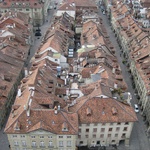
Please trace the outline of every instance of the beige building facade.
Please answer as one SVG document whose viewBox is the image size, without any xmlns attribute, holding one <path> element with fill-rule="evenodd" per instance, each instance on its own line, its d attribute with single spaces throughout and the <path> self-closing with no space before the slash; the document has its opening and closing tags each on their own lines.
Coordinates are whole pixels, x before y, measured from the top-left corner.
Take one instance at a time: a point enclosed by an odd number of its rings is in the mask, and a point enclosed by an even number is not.
<svg viewBox="0 0 150 150">
<path fill-rule="evenodd" d="M 79 134 L 77 142 L 77 145 L 82 146 L 88 145 L 89 147 L 94 146 L 107 146 L 115 144 L 118 145 L 121 140 L 125 140 L 125 144 L 127 145 L 129 144 L 129 140 L 130 136 L 133 126 L 133 122 L 124 122 L 120 123 L 101 123 L 81 124 L 81 126 L 79 126 Z"/>
<path fill-rule="evenodd" d="M 75 150 L 76 148 L 76 142 L 77 136 L 75 135 L 58 135 L 41 129 L 41 130 L 34 131 L 26 134 L 8 134 L 8 139 L 10 143 L 11 147 L 11 150 L 34 150 L 32 149 L 41 150 L 41 149 L 48 150 Z"/>
</svg>

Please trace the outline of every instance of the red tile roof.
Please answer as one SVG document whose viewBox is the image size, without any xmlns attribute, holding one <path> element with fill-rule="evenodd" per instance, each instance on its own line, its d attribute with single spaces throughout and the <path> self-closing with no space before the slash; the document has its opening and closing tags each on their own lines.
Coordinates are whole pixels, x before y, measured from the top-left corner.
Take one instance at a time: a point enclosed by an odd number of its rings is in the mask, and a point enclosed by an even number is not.
<svg viewBox="0 0 150 150">
<path fill-rule="evenodd" d="M 81 124 L 98 123 L 118 122 L 134 122 L 138 120 L 133 108 L 130 106 L 122 103 L 114 99 L 108 98 L 101 98 L 95 97 L 91 98 L 86 97 L 84 98 L 79 100 L 74 106 L 70 107 L 69 106 L 69 111 L 73 112 L 77 112 L 79 116 L 79 123 Z M 88 107 L 91 111 L 91 115 L 87 115 L 87 111 L 86 110 Z M 112 111 L 112 110 L 114 107 L 116 111 L 115 115 Z"/>
</svg>

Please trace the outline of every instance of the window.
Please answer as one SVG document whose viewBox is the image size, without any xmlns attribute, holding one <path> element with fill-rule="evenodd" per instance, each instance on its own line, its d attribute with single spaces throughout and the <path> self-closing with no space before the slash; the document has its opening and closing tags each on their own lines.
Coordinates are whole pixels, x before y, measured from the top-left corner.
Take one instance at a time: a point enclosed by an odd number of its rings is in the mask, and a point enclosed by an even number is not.
<svg viewBox="0 0 150 150">
<path fill-rule="evenodd" d="M 63 138 L 63 136 L 59 136 L 59 138 Z"/>
<path fill-rule="evenodd" d="M 52 139 L 52 136 L 49 136 L 47 137 Z"/>
<path fill-rule="evenodd" d="M 94 123 L 94 126 L 97 126 L 97 123 Z"/>
<path fill-rule="evenodd" d="M 54 60 L 57 61 L 57 59 Z"/>
<path fill-rule="evenodd" d="M 36 142 L 34 141 L 32 141 L 32 147 L 36 147 Z"/>
<path fill-rule="evenodd" d="M 26 11 L 29 11 L 29 9 L 26 9 Z"/>
<path fill-rule="evenodd" d="M 97 132 L 97 128 L 93 128 L 93 132 Z"/>
<path fill-rule="evenodd" d="M 127 131 L 127 127 L 124 127 L 123 131 Z"/>
<path fill-rule="evenodd" d="M 88 136 L 90 135 L 85 135 L 86 138 L 90 137 Z"/>
<path fill-rule="evenodd" d="M 113 125 L 113 123 L 110 123 L 110 125 Z"/>
<path fill-rule="evenodd" d="M 53 147 L 53 142 L 51 141 L 49 141 L 49 147 Z"/>
<path fill-rule="evenodd" d="M 115 134 L 115 137 L 118 137 L 118 134 Z"/>
<path fill-rule="evenodd" d="M 117 123 L 117 125 L 121 125 L 121 123 Z"/>
<path fill-rule="evenodd" d="M 103 126 L 107 123 L 102 123 L 102 127 Z"/>
<path fill-rule="evenodd" d="M 13 138 L 17 137 L 17 135 L 12 135 Z"/>
<path fill-rule="evenodd" d="M 40 138 L 44 138 L 44 136 L 40 136 Z"/>
<path fill-rule="evenodd" d="M 111 134 L 108 134 L 108 137 L 111 137 Z"/>
<path fill-rule="evenodd" d="M 25 135 L 21 135 L 21 138 L 25 138 Z"/>
<path fill-rule="evenodd" d="M 67 136 L 67 138 L 71 138 L 71 136 Z"/>
<path fill-rule="evenodd" d="M 129 122 L 125 122 L 125 125 L 129 125 Z"/>
<path fill-rule="evenodd" d="M 112 128 L 109 128 L 109 131 L 112 131 Z"/>
<path fill-rule="evenodd" d="M 86 129 L 86 132 L 89 132 L 89 129 Z"/>
<path fill-rule="evenodd" d="M 17 146 L 19 145 L 18 141 L 14 141 L 14 145 Z"/>
<path fill-rule="evenodd" d="M 59 147 L 63 147 L 63 141 L 59 141 Z"/>
<path fill-rule="evenodd" d="M 67 147 L 71 147 L 71 141 L 67 141 Z"/>
<path fill-rule="evenodd" d="M 79 140 L 81 137 L 81 135 L 78 135 Z"/>
<path fill-rule="evenodd" d="M 104 134 L 102 134 L 101 133 L 100 138 L 103 138 L 104 136 Z"/>
<path fill-rule="evenodd" d="M 122 134 L 122 138 L 125 138 L 126 134 L 124 134 L 126 133 Z"/>
<path fill-rule="evenodd" d="M 101 128 L 101 132 L 104 132 L 105 130 L 105 128 Z"/>
<path fill-rule="evenodd" d="M 81 132 L 81 129 L 79 127 L 79 132 Z"/>
<path fill-rule="evenodd" d="M 35 138 L 35 136 L 31 136 L 31 138 Z"/>
<path fill-rule="evenodd" d="M 96 134 L 93 134 L 93 138 L 96 138 Z"/>
<path fill-rule="evenodd" d="M 115 143 L 115 140 L 112 140 L 112 143 Z"/>
<path fill-rule="evenodd" d="M 26 141 L 22 141 L 22 146 L 26 146 Z"/>
<path fill-rule="evenodd" d="M 40 147 L 44 147 L 44 141 L 40 141 Z"/>
<path fill-rule="evenodd" d="M 83 144 L 83 141 L 80 141 L 80 144 Z"/>
<path fill-rule="evenodd" d="M 119 131 L 120 129 L 120 127 L 118 127 L 117 126 L 116 131 Z"/>
<path fill-rule="evenodd" d="M 90 126 L 90 124 L 86 124 L 86 126 Z"/>
</svg>

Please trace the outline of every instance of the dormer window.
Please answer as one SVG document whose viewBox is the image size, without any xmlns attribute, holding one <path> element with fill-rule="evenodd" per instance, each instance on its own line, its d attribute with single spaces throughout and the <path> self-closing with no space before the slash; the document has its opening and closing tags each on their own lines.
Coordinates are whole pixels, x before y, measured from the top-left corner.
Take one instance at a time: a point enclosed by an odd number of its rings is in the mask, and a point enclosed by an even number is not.
<svg viewBox="0 0 150 150">
<path fill-rule="evenodd" d="M 86 109 L 87 116 L 90 116 L 91 114 L 91 109 L 89 108 Z"/>
<path fill-rule="evenodd" d="M 112 107 L 112 114 L 115 115 L 117 114 L 117 110 L 116 107 Z"/>
<path fill-rule="evenodd" d="M 68 131 L 68 126 L 66 122 L 65 121 L 62 125 L 62 131 Z"/>
<path fill-rule="evenodd" d="M 19 121 L 17 121 L 14 126 L 14 130 L 20 130 L 20 128 L 21 126 Z"/>
</svg>

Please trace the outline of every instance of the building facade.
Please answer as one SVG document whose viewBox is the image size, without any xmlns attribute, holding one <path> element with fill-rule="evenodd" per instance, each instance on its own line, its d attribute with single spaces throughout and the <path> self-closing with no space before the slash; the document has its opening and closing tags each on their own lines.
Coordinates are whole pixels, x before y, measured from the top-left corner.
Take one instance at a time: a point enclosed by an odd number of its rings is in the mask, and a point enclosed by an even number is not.
<svg viewBox="0 0 150 150">
<path fill-rule="evenodd" d="M 13 1 L 6 0 L 1 2 L 0 1 L 1 15 L 2 15 L 6 13 L 7 12 L 12 11 L 16 11 L 25 13 L 29 15 L 31 19 L 32 24 L 35 26 L 39 26 L 43 24 L 47 18 L 48 14 L 49 4 L 50 6 L 50 1 L 48 0 L 34 0 L 28 1 L 30 0 L 20 1 L 15 0 Z"/>
</svg>

